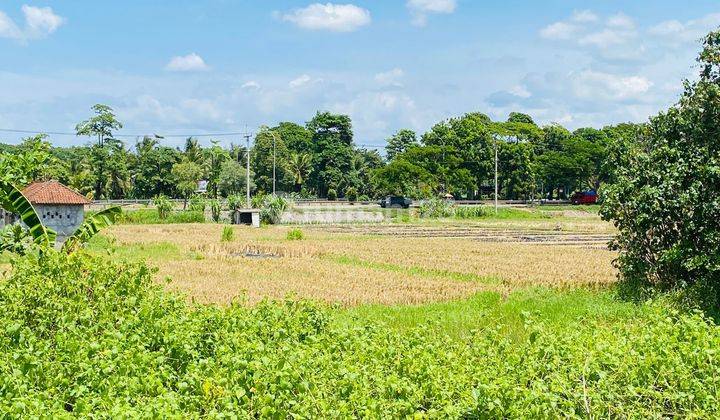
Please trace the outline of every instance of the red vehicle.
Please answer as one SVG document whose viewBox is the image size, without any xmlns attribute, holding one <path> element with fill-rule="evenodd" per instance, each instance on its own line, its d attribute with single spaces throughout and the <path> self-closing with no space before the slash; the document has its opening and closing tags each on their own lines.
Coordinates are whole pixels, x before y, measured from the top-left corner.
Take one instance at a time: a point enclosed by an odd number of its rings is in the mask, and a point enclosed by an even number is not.
<svg viewBox="0 0 720 420">
<path fill-rule="evenodd" d="M 576 205 L 583 204 L 593 204 L 597 203 L 597 192 L 593 190 L 589 190 L 582 192 L 577 192 L 571 196 L 571 200 L 572 204 Z"/>
</svg>

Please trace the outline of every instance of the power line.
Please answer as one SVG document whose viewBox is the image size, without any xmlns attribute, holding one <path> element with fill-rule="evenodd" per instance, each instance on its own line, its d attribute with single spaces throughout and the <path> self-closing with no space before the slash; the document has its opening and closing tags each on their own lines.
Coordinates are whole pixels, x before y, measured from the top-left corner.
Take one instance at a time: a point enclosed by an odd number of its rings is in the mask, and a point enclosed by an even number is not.
<svg viewBox="0 0 720 420">
<path fill-rule="evenodd" d="M 163 138 L 177 138 L 200 137 L 217 137 L 242 136 L 243 138 L 247 135 L 251 135 L 253 133 L 245 131 L 247 132 L 232 132 L 218 133 L 196 134 L 177 134 L 159 135 Z M 23 134 L 41 134 L 65 136 L 77 136 L 78 133 L 53 131 L 33 130 L 10 129 L 0 128 L 0 132 L 5 132 Z M 141 134 L 114 134 L 113 137 L 132 138 L 154 135 L 156 133 L 145 133 Z M 376 149 L 384 149 L 386 146 L 365 144 L 356 144 L 357 147 Z"/>
<path fill-rule="evenodd" d="M 249 134 L 248 132 L 227 132 L 225 133 L 215 133 L 193 134 L 176 134 L 162 135 L 162 137 L 169 138 L 205 137 L 241 136 Z M 78 133 L 52 131 L 11 129 L 0 128 L 0 132 L 6 132 L 24 134 L 42 134 L 53 135 L 76 136 Z M 150 135 L 148 132 L 140 134 L 114 134 L 113 137 L 135 138 Z"/>
</svg>

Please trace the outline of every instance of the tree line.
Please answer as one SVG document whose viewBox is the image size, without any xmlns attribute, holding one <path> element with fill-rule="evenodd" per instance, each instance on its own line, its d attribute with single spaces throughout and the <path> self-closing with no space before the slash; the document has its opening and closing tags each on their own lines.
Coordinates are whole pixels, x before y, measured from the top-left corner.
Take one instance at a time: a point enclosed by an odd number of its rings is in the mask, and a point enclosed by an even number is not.
<svg viewBox="0 0 720 420">
<path fill-rule="evenodd" d="M 452 195 L 456 199 L 490 199 L 494 193 L 495 157 L 497 153 L 499 197 L 509 199 L 566 198 L 574 191 L 598 188 L 613 177 L 613 157 L 617 147 L 637 132 L 639 125 L 621 124 L 600 129 L 582 128 L 572 132 L 557 124 L 538 126 L 528 114 L 512 113 L 506 121 L 493 121 L 483 113 L 471 113 L 439 122 L 421 136 L 405 128 L 388 138 L 385 156 L 374 150 L 356 146 L 350 116 L 319 112 L 304 125 L 284 121 L 273 127 L 264 126 L 256 133 L 250 153 L 251 189 L 252 194 L 278 192 L 292 193 L 299 197 L 340 197 L 371 199 L 387 195 L 401 195 L 417 198 Z M 161 136 L 144 136 L 130 146 L 113 135 L 123 126 L 109 106 L 99 104 L 92 107 L 93 115 L 76 126 L 77 135 L 92 139 L 83 146 L 53 147 L 44 134 L 27 138 L 19 145 L 0 145 L 0 167 L 7 178 L 26 183 L 38 179 L 57 179 L 93 199 L 153 198 L 159 195 L 186 199 L 197 192 L 199 180 L 207 181 L 207 194 L 214 198 L 245 193 L 247 149 L 242 145 L 232 144 L 227 148 L 214 140 L 204 146 L 195 138 L 187 138 L 183 147 L 165 147 Z"/>
</svg>

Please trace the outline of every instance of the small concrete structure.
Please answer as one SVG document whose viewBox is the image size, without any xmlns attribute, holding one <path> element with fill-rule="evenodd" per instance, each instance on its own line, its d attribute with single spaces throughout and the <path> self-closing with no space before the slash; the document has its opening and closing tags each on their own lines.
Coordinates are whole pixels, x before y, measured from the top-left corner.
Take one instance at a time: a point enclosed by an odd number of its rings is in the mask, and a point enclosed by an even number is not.
<svg viewBox="0 0 720 420">
<path fill-rule="evenodd" d="M 243 224 L 252 226 L 258 228 L 260 227 L 260 209 L 236 209 L 232 215 L 232 224 Z"/>
<path fill-rule="evenodd" d="M 62 243 L 84 222 L 84 206 L 91 203 L 87 198 L 57 181 L 33 182 L 21 192 L 29 200 L 34 207 L 43 224 L 57 233 L 57 243 Z"/>
</svg>

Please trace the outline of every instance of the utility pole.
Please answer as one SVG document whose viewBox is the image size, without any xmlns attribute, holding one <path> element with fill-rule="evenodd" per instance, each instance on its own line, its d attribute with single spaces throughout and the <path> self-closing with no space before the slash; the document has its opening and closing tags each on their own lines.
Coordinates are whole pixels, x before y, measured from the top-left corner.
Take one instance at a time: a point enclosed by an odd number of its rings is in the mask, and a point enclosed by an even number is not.
<svg viewBox="0 0 720 420">
<path fill-rule="evenodd" d="M 497 137 L 493 135 L 495 142 L 495 213 L 497 216 L 498 212 L 498 148 Z"/>
<path fill-rule="evenodd" d="M 251 208 L 250 189 L 250 138 L 251 136 L 249 132 L 245 132 L 246 146 L 247 153 L 246 164 L 246 208 Z"/>
</svg>

